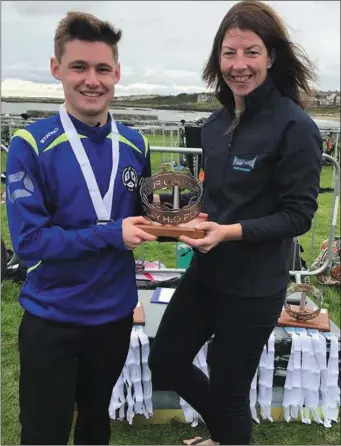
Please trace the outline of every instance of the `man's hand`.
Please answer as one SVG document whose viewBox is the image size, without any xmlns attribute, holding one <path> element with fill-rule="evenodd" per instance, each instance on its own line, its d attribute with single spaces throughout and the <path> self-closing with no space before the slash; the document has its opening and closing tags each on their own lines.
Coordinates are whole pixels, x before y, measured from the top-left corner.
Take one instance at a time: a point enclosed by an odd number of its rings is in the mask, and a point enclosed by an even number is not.
<svg viewBox="0 0 341 446">
<path fill-rule="evenodd" d="M 139 246 L 142 242 L 147 241 L 156 241 L 157 239 L 155 236 L 151 235 L 139 228 L 134 225 L 150 224 L 151 222 L 147 219 L 141 216 L 135 217 L 129 217 L 125 218 L 122 222 L 122 235 L 124 244 L 126 248 L 132 250 Z"/>
<path fill-rule="evenodd" d="M 204 230 L 205 234 L 204 238 L 200 239 L 192 239 L 185 236 L 180 236 L 179 240 L 188 245 L 194 248 L 197 248 L 200 252 L 204 253 L 208 252 L 216 246 L 223 241 L 242 240 L 242 228 L 240 224 L 226 225 L 221 225 L 217 223 L 213 222 L 204 222 L 195 226 L 195 229 Z"/>
</svg>

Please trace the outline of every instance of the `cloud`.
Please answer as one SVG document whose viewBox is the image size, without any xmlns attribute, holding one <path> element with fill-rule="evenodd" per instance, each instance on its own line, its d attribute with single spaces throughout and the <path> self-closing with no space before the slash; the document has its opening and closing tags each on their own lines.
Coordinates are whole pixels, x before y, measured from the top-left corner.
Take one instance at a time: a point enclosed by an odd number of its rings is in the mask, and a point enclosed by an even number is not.
<svg viewBox="0 0 341 446">
<path fill-rule="evenodd" d="M 22 92 L 28 97 L 48 97 L 59 98 L 63 97 L 63 90 L 61 84 L 53 83 L 48 84 L 35 82 L 27 80 L 13 79 L 7 79 L 2 82 L 2 91 L 3 96 L 18 96 L 23 95 Z"/>
<path fill-rule="evenodd" d="M 20 96 L 35 97 L 40 97 L 63 98 L 63 89 L 61 84 L 57 83 L 40 83 L 29 80 L 13 79 L 5 79 L 2 83 L 3 96 L 10 97 Z M 125 96 L 135 94 L 147 93 L 148 94 L 162 94 L 167 95 L 174 94 L 178 94 L 182 92 L 193 93 L 207 91 L 200 85 L 182 85 L 174 83 L 167 86 L 159 84 L 147 83 L 137 83 L 125 84 L 118 84 L 116 87 L 116 96 Z"/>
<path fill-rule="evenodd" d="M 100 18 L 111 21 L 115 26 L 123 30 L 123 35 L 119 47 L 119 52 L 122 70 L 122 78 L 117 88 L 118 95 L 130 91 L 135 93 L 154 92 L 162 94 L 178 94 L 181 89 L 204 91 L 205 85 L 201 78 L 203 67 L 211 50 L 214 36 L 223 17 L 234 2 L 230 1 L 164 1 L 160 2 L 146 1 L 71 1 L 55 2 L 7 1 L 2 3 L 2 95 L 8 95 L 8 84 L 14 90 L 13 80 L 29 81 L 16 84 L 19 89 L 16 94 L 25 95 L 26 88 L 30 91 L 35 88 L 33 82 L 37 84 L 37 95 L 41 89 L 41 85 L 45 85 L 44 91 L 51 90 L 51 94 L 56 94 L 56 82 L 52 79 L 49 69 L 49 59 L 53 54 L 53 38 L 57 23 L 68 11 L 75 10 L 93 13 Z M 288 26 L 291 38 L 303 47 L 307 53 L 317 64 L 321 90 L 340 89 L 340 2 L 332 1 L 269 1 Z"/>
<path fill-rule="evenodd" d="M 117 86 L 117 91 L 120 92 L 120 91 L 131 92 L 135 91 L 136 92 L 143 90 L 149 93 L 153 92 L 158 92 L 161 90 L 165 90 L 167 87 L 163 85 L 155 84 L 135 83 L 133 84 L 129 84 L 128 86 L 118 85 Z"/>
<path fill-rule="evenodd" d="M 69 1 L 65 2 L 53 1 L 30 1 L 26 2 L 20 1 L 8 1 L 9 7 L 8 5 L 9 10 L 14 11 L 20 16 L 24 17 L 31 16 L 35 19 L 39 16 L 43 16 L 47 17 L 50 16 L 54 18 L 58 15 L 64 15 L 68 11 L 76 11 L 93 12 L 93 1 Z M 107 2 L 97 0 L 96 2 L 97 6 Z"/>
</svg>

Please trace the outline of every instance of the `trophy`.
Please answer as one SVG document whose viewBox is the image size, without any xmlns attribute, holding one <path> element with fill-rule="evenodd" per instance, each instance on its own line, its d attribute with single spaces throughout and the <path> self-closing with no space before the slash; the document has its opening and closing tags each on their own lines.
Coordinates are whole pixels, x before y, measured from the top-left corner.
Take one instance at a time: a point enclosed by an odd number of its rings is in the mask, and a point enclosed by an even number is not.
<svg viewBox="0 0 341 446">
<path fill-rule="evenodd" d="M 320 331 L 330 331 L 330 322 L 327 309 L 322 308 L 323 300 L 323 295 L 317 288 L 310 284 L 306 283 L 300 284 L 297 283 L 290 286 L 287 291 L 287 299 L 295 293 L 301 293 L 299 304 L 297 305 L 289 304 L 286 300 L 278 322 L 278 326 L 290 326 L 295 327 L 316 329 Z M 315 305 L 307 305 L 307 297 L 311 297 L 315 301 Z"/>
<path fill-rule="evenodd" d="M 145 214 L 152 222 L 157 222 L 149 225 L 138 225 L 142 230 L 157 237 L 166 237 L 178 239 L 182 235 L 195 239 L 199 239 L 204 237 L 204 231 L 189 227 L 181 226 L 199 217 L 203 192 L 202 185 L 188 170 L 184 168 L 185 172 L 178 172 L 170 171 L 163 167 L 156 174 L 142 181 L 140 188 L 140 193 L 142 204 Z M 156 190 L 163 191 L 167 190 L 172 202 L 155 203 L 149 199 L 154 196 Z M 189 193 L 191 196 L 187 204 L 181 207 L 181 198 L 183 193 Z"/>
</svg>

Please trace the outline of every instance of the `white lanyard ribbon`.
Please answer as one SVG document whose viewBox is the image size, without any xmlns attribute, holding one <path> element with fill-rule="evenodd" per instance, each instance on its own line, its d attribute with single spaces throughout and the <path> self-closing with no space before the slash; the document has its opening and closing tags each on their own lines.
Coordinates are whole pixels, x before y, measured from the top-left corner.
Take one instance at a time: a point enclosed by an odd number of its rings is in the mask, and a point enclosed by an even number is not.
<svg viewBox="0 0 341 446">
<path fill-rule="evenodd" d="M 111 118 L 112 150 L 112 168 L 109 186 L 107 191 L 103 199 L 102 198 L 93 170 L 82 143 L 72 122 L 65 108 L 64 104 L 61 104 L 59 111 L 60 117 L 64 130 L 67 135 L 72 149 L 76 157 L 81 169 L 88 188 L 91 199 L 99 222 L 104 221 L 102 222 L 111 221 L 111 215 L 114 190 L 114 184 L 119 162 L 119 143 L 117 125 L 113 118 Z"/>
</svg>

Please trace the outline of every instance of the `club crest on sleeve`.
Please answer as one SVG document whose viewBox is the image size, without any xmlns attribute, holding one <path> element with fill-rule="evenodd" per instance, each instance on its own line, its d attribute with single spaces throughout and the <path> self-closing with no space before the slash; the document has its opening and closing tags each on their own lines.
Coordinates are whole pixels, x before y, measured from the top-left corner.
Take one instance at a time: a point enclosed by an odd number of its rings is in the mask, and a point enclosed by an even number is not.
<svg viewBox="0 0 341 446">
<path fill-rule="evenodd" d="M 128 166 L 123 170 L 122 175 L 122 181 L 124 186 L 131 192 L 137 189 L 138 185 L 138 176 L 136 170 L 130 166 Z"/>
</svg>

